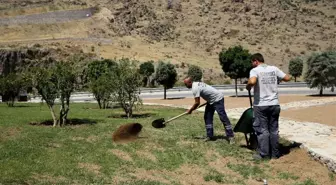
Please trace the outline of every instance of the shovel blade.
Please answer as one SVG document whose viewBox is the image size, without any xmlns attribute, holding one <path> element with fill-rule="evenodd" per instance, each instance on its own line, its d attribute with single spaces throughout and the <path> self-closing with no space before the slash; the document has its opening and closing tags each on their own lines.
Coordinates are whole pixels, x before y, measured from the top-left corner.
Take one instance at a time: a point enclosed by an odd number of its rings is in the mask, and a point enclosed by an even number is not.
<svg viewBox="0 0 336 185">
<path fill-rule="evenodd" d="M 161 119 L 157 119 L 152 122 L 152 126 L 155 128 L 164 128 L 166 126 L 165 123 L 165 119 L 163 118 L 159 118 Z"/>
</svg>

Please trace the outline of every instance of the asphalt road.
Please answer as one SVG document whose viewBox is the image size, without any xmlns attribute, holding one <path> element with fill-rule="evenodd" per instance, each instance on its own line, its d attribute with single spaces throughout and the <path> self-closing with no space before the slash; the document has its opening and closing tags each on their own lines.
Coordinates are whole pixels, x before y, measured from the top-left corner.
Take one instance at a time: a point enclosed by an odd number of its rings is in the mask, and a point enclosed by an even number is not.
<svg viewBox="0 0 336 185">
<path fill-rule="evenodd" d="M 289 87 L 291 88 L 285 87 L 287 88 L 279 88 L 279 95 L 311 95 L 318 94 L 320 90 L 314 89 L 310 89 L 306 87 Z M 71 101 L 74 102 L 95 102 L 94 96 L 90 93 L 76 93 L 71 96 Z M 175 90 L 173 91 L 171 90 L 167 92 L 167 98 L 172 99 L 185 98 L 189 98 L 193 97 L 191 90 L 185 91 L 186 90 L 181 91 Z M 165 94 L 162 91 L 158 92 L 146 92 L 140 93 L 140 97 L 143 99 L 163 99 L 164 95 Z M 224 89 L 219 91 L 223 92 L 224 96 L 235 96 L 235 90 L 233 89 Z M 238 95 L 241 96 L 247 96 L 248 94 L 247 90 L 242 91 L 238 90 Z M 330 89 L 326 89 L 325 91 L 324 89 L 324 94 L 331 94 L 336 95 L 336 93 L 331 91 Z M 39 102 L 41 101 L 39 97 L 37 97 L 33 99 L 32 98 L 31 102 Z M 253 96 L 253 90 L 251 93 L 252 93 Z"/>
<path fill-rule="evenodd" d="M 27 24 L 49 24 L 65 22 L 69 21 L 76 20 L 84 19 L 90 17 L 95 13 L 95 9 L 93 8 L 86 8 L 88 9 L 74 10 L 60 11 L 44 13 L 39 14 L 25 15 L 4 18 L 0 18 L 0 26 L 3 25 Z"/>
</svg>

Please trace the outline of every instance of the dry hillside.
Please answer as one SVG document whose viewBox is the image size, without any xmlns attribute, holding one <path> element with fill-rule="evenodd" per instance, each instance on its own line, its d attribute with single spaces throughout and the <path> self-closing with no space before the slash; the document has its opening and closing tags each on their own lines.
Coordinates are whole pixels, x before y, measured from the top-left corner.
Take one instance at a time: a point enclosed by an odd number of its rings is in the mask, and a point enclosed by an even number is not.
<svg viewBox="0 0 336 185">
<path fill-rule="evenodd" d="M 217 54 L 224 48 L 239 44 L 249 49 L 251 53 L 260 52 L 264 55 L 268 63 L 274 64 L 287 71 L 289 59 L 297 56 L 306 57 L 313 52 L 336 48 L 336 0 L 330 0 L 197 0 L 173 0 L 169 1 L 161 0 L 87 0 L 70 1 L 42 0 L 27 0 L 23 1 L 1 0 L 0 5 L 2 12 L 2 17 L 33 13 L 39 10 L 46 11 L 55 6 L 58 10 L 98 6 L 100 11 L 87 19 L 55 24 L 47 24 L 5 25 L 0 26 L 1 33 L 0 37 L 3 47 L 15 47 L 19 45 L 33 44 L 39 42 L 48 47 L 53 42 L 57 42 L 63 46 L 81 46 L 84 52 L 94 52 L 105 58 L 124 57 L 131 57 L 141 61 L 150 60 L 166 60 L 178 64 L 182 76 L 185 69 L 180 68 L 182 62 L 203 66 L 207 77 L 218 78 L 221 72 Z M 111 41 L 104 43 L 100 42 L 92 38 L 103 38 Z"/>
</svg>

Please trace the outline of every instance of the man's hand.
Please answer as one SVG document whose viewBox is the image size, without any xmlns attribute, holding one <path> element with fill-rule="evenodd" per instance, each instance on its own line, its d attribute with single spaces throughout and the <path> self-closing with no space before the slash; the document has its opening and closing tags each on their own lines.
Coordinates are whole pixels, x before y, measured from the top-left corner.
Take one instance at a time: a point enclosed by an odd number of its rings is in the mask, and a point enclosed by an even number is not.
<svg viewBox="0 0 336 185">
<path fill-rule="evenodd" d="M 193 110 L 197 109 L 200 104 L 200 97 L 196 97 L 195 99 L 194 97 L 195 101 L 193 105 L 187 112 L 189 114 L 191 114 Z"/>
<path fill-rule="evenodd" d="M 190 109 L 186 111 L 188 112 L 186 113 L 191 114 L 193 110 Z"/>
<path fill-rule="evenodd" d="M 250 77 L 246 86 L 246 88 L 249 92 L 253 86 L 256 85 L 257 81 L 257 78 L 255 77 L 251 77 L 251 79 Z"/>
<path fill-rule="evenodd" d="M 251 90 L 251 86 L 247 84 L 246 87 L 246 88 L 249 92 Z"/>
</svg>

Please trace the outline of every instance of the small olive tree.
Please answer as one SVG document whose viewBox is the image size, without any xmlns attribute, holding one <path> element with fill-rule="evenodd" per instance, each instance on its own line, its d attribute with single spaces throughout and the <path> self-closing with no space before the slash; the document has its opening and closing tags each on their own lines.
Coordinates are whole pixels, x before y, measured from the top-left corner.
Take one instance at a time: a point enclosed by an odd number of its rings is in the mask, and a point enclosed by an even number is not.
<svg viewBox="0 0 336 185">
<path fill-rule="evenodd" d="M 95 60 L 88 64 L 88 67 L 86 73 L 88 84 L 90 90 L 93 94 L 98 103 L 100 109 L 105 109 L 107 108 L 109 103 L 112 99 L 111 95 L 115 89 L 113 83 L 117 67 L 117 63 L 112 60 L 107 59 L 103 60 Z"/>
<path fill-rule="evenodd" d="M 156 71 L 155 78 L 158 83 L 164 86 L 164 99 L 166 99 L 166 90 L 172 88 L 176 82 L 177 80 L 177 73 L 174 65 L 170 63 L 165 63 L 161 61 L 159 61 Z"/>
<path fill-rule="evenodd" d="M 293 76 L 295 80 L 296 83 L 296 78 L 302 75 L 303 65 L 303 60 L 299 58 L 295 58 L 295 59 L 290 60 L 289 65 L 289 74 Z"/>
<path fill-rule="evenodd" d="M 56 63 L 48 66 L 44 65 L 32 68 L 30 74 L 31 84 L 41 96 L 46 103 L 51 113 L 53 120 L 53 126 L 62 126 L 66 124 L 68 115 L 70 108 L 70 98 L 75 88 L 77 83 L 76 78 L 77 74 L 74 68 L 72 63 L 68 62 L 54 62 Z M 59 98 L 60 104 L 60 110 L 58 117 L 54 107 L 57 98 Z"/>
<path fill-rule="evenodd" d="M 327 51 L 329 52 L 325 52 L 318 54 L 312 54 L 307 61 L 307 64 L 308 68 L 305 77 L 306 82 L 309 84 L 310 88 L 319 88 L 320 92 L 319 93 L 321 97 L 323 94 L 323 89 L 326 88 L 331 87 L 333 90 L 336 85 L 336 52 L 334 51 Z"/>
<path fill-rule="evenodd" d="M 32 85 L 36 90 L 38 93 L 46 103 L 51 113 L 53 121 L 53 125 L 54 127 L 58 125 L 58 119 L 56 115 L 55 108 L 54 110 L 55 101 L 58 95 L 57 84 L 57 78 L 54 72 L 54 68 L 42 67 L 36 67 L 31 70 L 31 77 Z"/>
<path fill-rule="evenodd" d="M 139 95 L 139 91 L 141 86 L 142 81 L 141 79 L 141 75 L 138 70 L 136 65 L 137 61 L 132 61 L 127 58 L 123 58 L 118 61 L 118 65 L 116 71 L 117 72 L 113 74 L 112 82 L 113 86 L 112 84 L 114 90 L 113 95 L 116 101 L 120 104 L 124 111 L 127 117 L 129 118 L 133 116 L 133 110 L 135 106 L 141 104 L 142 102 Z"/>
</svg>

